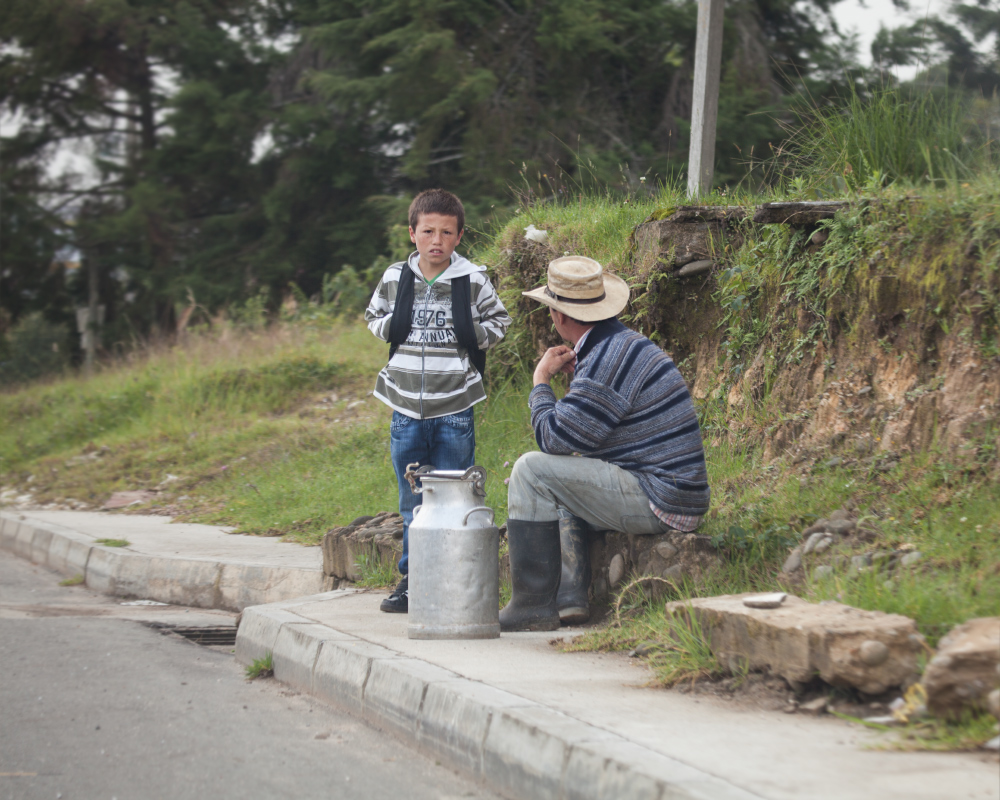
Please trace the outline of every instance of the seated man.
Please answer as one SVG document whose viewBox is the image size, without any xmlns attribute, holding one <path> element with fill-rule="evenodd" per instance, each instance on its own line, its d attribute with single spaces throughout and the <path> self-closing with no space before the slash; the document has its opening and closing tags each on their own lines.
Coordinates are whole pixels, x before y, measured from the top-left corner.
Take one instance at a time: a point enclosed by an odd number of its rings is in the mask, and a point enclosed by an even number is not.
<svg viewBox="0 0 1000 800">
<path fill-rule="evenodd" d="M 629 289 L 622 279 L 604 273 L 599 262 L 580 256 L 568 256 L 549 263 L 547 286 L 523 294 L 548 306 L 557 332 L 574 346 L 550 347 L 537 364 L 529 400 L 532 424 L 540 451 L 525 454 L 515 463 L 509 483 L 507 530 L 513 597 L 500 614 L 501 630 L 554 630 L 564 623 L 585 621 L 589 616 L 587 597 L 590 575 L 585 523 L 598 530 L 616 530 L 631 534 L 656 534 L 670 530 L 693 531 L 709 508 L 710 495 L 700 428 L 688 388 L 671 358 L 647 338 L 626 328 L 616 317 L 628 303 Z M 568 394 L 558 402 L 549 383 L 558 371 L 574 374 Z"/>
</svg>

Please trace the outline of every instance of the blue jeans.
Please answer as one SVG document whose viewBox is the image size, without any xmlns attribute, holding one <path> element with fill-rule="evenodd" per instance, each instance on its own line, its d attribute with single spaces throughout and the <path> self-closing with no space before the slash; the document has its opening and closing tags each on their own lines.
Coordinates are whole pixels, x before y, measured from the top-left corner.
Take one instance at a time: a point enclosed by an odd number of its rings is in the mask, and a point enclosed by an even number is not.
<svg viewBox="0 0 1000 800">
<path fill-rule="evenodd" d="M 408 529 L 413 517 L 413 509 L 420 504 L 420 495 L 414 494 L 404 476 L 408 464 L 416 462 L 422 466 L 430 464 L 439 469 L 464 470 L 474 465 L 475 448 L 474 412 L 472 407 L 457 414 L 423 420 L 412 418 L 394 411 L 390 427 L 390 453 L 399 488 L 399 511 L 403 519 L 403 551 L 398 567 L 401 574 L 406 575 L 408 571 Z"/>
</svg>

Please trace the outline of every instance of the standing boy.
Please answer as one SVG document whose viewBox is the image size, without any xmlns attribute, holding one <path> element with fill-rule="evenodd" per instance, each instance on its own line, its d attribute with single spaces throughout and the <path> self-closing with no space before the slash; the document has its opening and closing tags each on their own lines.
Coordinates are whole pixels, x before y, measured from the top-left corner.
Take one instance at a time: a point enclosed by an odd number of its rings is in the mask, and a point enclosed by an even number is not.
<svg viewBox="0 0 1000 800">
<path fill-rule="evenodd" d="M 381 611 L 403 613 L 408 611 L 408 531 L 418 499 L 403 476 L 408 464 L 416 462 L 441 469 L 464 470 L 474 465 L 475 441 L 473 405 L 486 398 L 482 377 L 485 366 L 485 351 L 502 339 L 511 320 L 486 274 L 486 268 L 472 263 L 454 252 L 464 233 L 464 207 L 456 196 L 439 188 L 420 193 L 409 207 L 409 234 L 417 249 L 406 261 L 391 265 L 384 274 L 364 315 L 371 333 L 390 344 L 390 360 L 378 375 L 374 395 L 393 409 L 390 431 L 390 450 L 399 490 L 399 510 L 404 522 L 403 553 L 398 565 L 402 580 L 391 595 L 381 603 Z"/>
</svg>

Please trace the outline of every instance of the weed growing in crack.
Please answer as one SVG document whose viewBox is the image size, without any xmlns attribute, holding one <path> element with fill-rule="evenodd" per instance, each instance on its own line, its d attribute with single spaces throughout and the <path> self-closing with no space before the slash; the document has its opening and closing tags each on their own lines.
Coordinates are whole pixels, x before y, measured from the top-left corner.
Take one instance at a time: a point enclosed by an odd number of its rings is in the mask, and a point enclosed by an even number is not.
<svg viewBox="0 0 1000 800">
<path fill-rule="evenodd" d="M 252 663 L 245 668 L 246 677 L 250 680 L 271 677 L 273 674 L 273 656 L 271 651 L 268 651 L 263 658 L 254 659 Z"/>
<path fill-rule="evenodd" d="M 380 588 L 394 586 L 399 579 L 394 562 L 383 558 L 374 549 L 369 553 L 358 555 L 356 563 L 362 578 L 356 582 L 358 586 L 369 588 Z"/>
</svg>

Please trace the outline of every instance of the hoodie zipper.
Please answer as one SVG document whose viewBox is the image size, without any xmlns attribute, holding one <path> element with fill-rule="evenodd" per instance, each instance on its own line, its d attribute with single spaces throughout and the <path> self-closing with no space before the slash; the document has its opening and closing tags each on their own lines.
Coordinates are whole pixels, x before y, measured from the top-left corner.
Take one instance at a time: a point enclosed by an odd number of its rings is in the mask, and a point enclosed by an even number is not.
<svg viewBox="0 0 1000 800">
<path fill-rule="evenodd" d="M 421 338 L 421 385 L 419 402 L 420 416 L 422 421 L 424 418 L 423 399 L 425 390 L 426 370 L 425 364 L 428 317 L 427 313 L 433 286 L 424 282 L 424 323 Z"/>
</svg>

